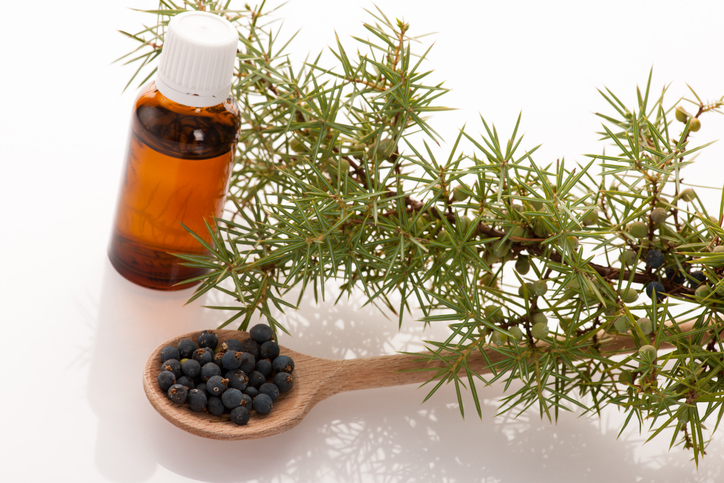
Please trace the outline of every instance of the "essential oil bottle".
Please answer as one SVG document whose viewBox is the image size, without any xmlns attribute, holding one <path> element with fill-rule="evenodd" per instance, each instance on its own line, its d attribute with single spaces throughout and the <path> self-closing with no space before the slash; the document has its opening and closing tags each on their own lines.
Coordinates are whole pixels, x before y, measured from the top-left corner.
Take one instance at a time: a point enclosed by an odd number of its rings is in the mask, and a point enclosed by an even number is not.
<svg viewBox="0 0 724 483">
<path fill-rule="evenodd" d="M 177 283 L 206 273 L 203 269 L 186 267 L 174 253 L 204 255 L 205 249 L 181 224 L 211 244 L 205 221 L 213 227 L 213 217 L 221 217 L 232 169 L 240 125 L 239 109 L 230 92 L 239 36 L 234 28 L 225 18 L 205 12 L 187 12 L 178 15 L 169 22 L 155 80 L 145 87 L 137 98 L 132 116 L 125 170 L 123 174 L 114 225 L 108 253 L 111 263 L 122 276 L 139 285 L 160 290 L 179 290 L 193 285 Z"/>
</svg>

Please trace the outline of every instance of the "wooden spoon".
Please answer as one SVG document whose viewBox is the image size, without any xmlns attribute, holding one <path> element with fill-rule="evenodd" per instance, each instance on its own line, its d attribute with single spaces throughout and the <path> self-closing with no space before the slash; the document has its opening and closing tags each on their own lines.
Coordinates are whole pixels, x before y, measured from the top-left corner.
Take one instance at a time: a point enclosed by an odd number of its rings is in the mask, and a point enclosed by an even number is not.
<svg viewBox="0 0 724 483">
<path fill-rule="evenodd" d="M 150 356 L 146 364 L 143 377 L 143 386 L 149 401 L 162 416 L 177 427 L 196 435 L 212 439 L 227 440 L 242 440 L 263 438 L 287 431 L 297 426 L 311 409 L 319 402 L 337 393 L 354 390 L 385 387 L 426 382 L 436 373 L 429 371 L 410 371 L 423 368 L 442 368 L 444 363 L 438 361 L 434 363 L 426 363 L 423 355 L 410 355 L 404 354 L 347 360 L 333 360 L 315 357 L 281 347 L 281 353 L 289 356 L 295 361 L 294 386 L 289 392 L 280 395 L 269 414 L 263 416 L 253 411 L 248 425 L 239 426 L 229 421 L 226 415 L 217 417 L 206 412 L 194 412 L 185 404 L 179 405 L 172 403 L 158 385 L 157 379 L 161 366 L 160 350 L 167 345 L 176 346 L 181 339 L 188 338 L 196 340 L 199 332 L 192 332 L 164 342 Z M 602 348 L 607 353 L 618 352 L 625 353 L 637 350 L 631 336 L 607 336 Z M 478 351 L 469 356 L 468 364 L 472 369 L 482 374 L 491 372 Z M 232 330 L 215 330 L 220 344 L 228 338 L 243 340 L 250 338 L 247 332 Z M 498 352 L 488 349 L 486 354 L 492 364 L 504 358 Z M 687 331 L 691 329 L 691 322 L 681 329 Z M 663 344 L 658 348 L 662 349 L 672 346 Z"/>
<path fill-rule="evenodd" d="M 149 401 L 162 416 L 177 427 L 196 435 L 212 439 L 231 440 L 241 440 L 263 438 L 287 431 L 297 426 L 311 409 L 319 402 L 335 394 L 346 391 L 402 385 L 427 381 L 433 373 L 428 371 L 402 372 L 425 367 L 443 367 L 421 363 L 422 355 L 408 355 L 404 354 L 347 360 L 333 360 L 315 357 L 281 347 L 281 354 L 290 356 L 295 362 L 294 376 L 294 387 L 288 392 L 280 395 L 269 414 L 263 416 L 253 411 L 248 425 L 239 426 L 231 422 L 224 416 L 214 416 L 206 412 L 194 412 L 186 404 L 178 405 L 171 402 L 164 391 L 160 389 L 157 379 L 161 366 L 160 350 L 167 345 L 176 346 L 181 339 L 188 338 L 197 340 L 198 331 L 182 335 L 163 343 L 151 354 L 144 369 L 143 386 Z M 232 337 L 242 341 L 249 338 L 249 333 L 235 330 L 215 330 L 220 343 Z M 481 372 L 491 372 L 484 368 L 479 353 L 469 359 Z"/>
</svg>

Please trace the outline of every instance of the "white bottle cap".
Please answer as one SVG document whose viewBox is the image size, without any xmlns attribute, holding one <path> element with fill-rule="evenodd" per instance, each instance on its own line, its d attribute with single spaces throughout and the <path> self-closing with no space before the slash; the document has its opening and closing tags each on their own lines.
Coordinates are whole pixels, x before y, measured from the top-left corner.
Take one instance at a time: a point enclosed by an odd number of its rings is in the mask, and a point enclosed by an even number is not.
<svg viewBox="0 0 724 483">
<path fill-rule="evenodd" d="M 174 102 L 193 107 L 207 107 L 223 103 L 230 95 L 238 42 L 238 33 L 229 21 L 222 17 L 205 12 L 191 11 L 176 15 L 168 24 L 156 79 L 156 86 L 162 94 Z"/>
</svg>

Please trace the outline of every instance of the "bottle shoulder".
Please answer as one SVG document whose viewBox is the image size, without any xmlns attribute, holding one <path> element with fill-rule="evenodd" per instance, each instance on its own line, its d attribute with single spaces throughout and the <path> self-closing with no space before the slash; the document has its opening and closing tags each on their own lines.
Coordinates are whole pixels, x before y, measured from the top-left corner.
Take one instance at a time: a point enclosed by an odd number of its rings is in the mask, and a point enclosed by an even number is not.
<svg viewBox="0 0 724 483">
<path fill-rule="evenodd" d="M 201 108 L 183 105 L 169 99 L 159 92 L 153 81 L 137 95 L 132 121 L 134 134 L 147 144 L 158 151 L 177 156 L 193 158 L 204 158 L 217 156 L 233 149 L 238 140 L 240 127 L 240 115 L 237 103 L 233 97 L 229 97 L 224 103 L 213 106 Z"/>
<path fill-rule="evenodd" d="M 221 116 L 222 118 L 233 117 L 239 117 L 239 109 L 236 101 L 231 95 L 223 103 L 207 107 L 196 107 L 184 105 L 171 100 L 163 95 L 157 87 L 155 82 L 153 81 L 142 88 L 136 98 L 136 109 L 142 106 L 157 107 L 179 115 L 198 116 Z"/>
</svg>

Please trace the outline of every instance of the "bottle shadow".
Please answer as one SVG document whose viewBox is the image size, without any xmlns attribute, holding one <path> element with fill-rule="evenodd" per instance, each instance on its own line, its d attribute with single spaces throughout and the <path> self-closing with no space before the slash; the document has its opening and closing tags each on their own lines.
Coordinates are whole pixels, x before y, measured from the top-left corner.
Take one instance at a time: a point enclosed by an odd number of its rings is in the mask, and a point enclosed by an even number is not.
<svg viewBox="0 0 724 483">
<path fill-rule="evenodd" d="M 503 391 L 501 383 L 477 390 L 483 395 L 482 419 L 477 418 L 471 398 L 465 394 L 466 418 L 461 419 L 453 386 L 447 384 L 421 406 L 427 390 L 409 386 L 358 391 L 336 395 L 316 405 L 298 427 L 282 434 L 254 441 L 216 441 L 196 437 L 173 426 L 154 411 L 144 395 L 140 378 L 148 356 L 161 342 L 185 332 L 218 326 L 226 316 L 201 305 L 228 305 L 228 300 L 213 293 L 190 305 L 184 305 L 192 292 L 159 293 L 136 287 L 122 279 L 107 262 L 90 373 L 89 398 L 99 419 L 96 464 L 110 481 L 137 482 L 148 480 L 160 467 L 179 475 L 201 481 L 231 482 L 236 481 L 347 481 L 433 481 L 458 482 L 481 481 L 541 481 L 555 474 L 557 481 L 713 482 L 722 480 L 724 445 L 716 439 L 697 472 L 689 454 L 675 447 L 670 453 L 661 438 L 642 446 L 646 436 L 627 430 L 617 441 L 616 432 L 624 417 L 611 410 L 604 411 L 603 420 L 579 417 L 579 413 L 564 413 L 555 425 L 540 419 L 534 408 L 514 419 L 506 415 L 494 417 Z M 299 310 L 276 315 L 294 336 L 280 335 L 280 344 L 300 352 L 332 359 L 377 356 L 401 350 L 422 350 L 421 340 L 444 338 L 448 328 L 434 325 L 426 329 L 408 317 L 401 328 L 375 308 L 344 297 L 336 307 L 331 302 L 316 304 L 312 296 L 303 298 Z"/>
<path fill-rule="evenodd" d="M 209 310 L 202 309 L 201 302 L 184 305 L 192 293 L 191 289 L 175 292 L 162 292 L 139 287 L 119 276 L 106 257 L 104 267 L 95 336 L 92 345 L 89 367 L 88 398 L 91 406 L 98 418 L 98 425 L 95 461 L 101 473 L 111 481 L 126 482 L 146 481 L 157 469 L 149 436 L 162 429 L 166 422 L 153 409 L 147 400 L 142 385 L 142 375 L 147 358 L 157 346 L 174 336 L 201 328 L 214 327 L 215 321 Z"/>
</svg>

